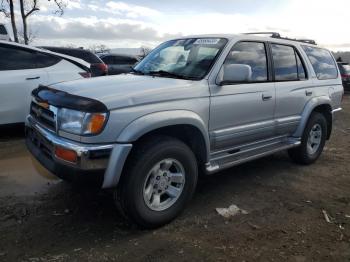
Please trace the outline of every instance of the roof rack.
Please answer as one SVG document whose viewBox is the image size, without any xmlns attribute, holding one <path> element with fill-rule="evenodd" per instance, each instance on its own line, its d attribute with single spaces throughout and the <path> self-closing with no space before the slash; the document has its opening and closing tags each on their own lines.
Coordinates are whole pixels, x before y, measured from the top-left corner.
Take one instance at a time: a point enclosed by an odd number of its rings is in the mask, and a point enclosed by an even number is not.
<svg viewBox="0 0 350 262">
<path fill-rule="evenodd" d="M 277 32 L 253 32 L 249 33 L 244 33 L 247 35 L 270 35 L 271 38 L 274 38 L 286 40 L 300 42 L 314 45 L 318 45 L 317 44 L 315 40 L 307 39 L 299 39 L 283 37 Z"/>
</svg>

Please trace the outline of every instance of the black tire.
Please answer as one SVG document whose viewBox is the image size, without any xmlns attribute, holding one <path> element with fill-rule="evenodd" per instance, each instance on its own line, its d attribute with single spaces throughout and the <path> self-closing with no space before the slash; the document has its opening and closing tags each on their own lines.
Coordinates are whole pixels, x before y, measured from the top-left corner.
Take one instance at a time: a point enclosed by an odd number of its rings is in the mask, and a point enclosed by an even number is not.
<svg viewBox="0 0 350 262">
<path fill-rule="evenodd" d="M 327 121 L 324 115 L 317 112 L 312 113 L 304 130 L 301 140 L 301 144 L 299 147 L 288 150 L 288 153 L 292 160 L 299 164 L 309 165 L 315 162 L 320 156 L 323 150 L 326 141 L 327 133 Z M 322 134 L 320 143 L 318 149 L 313 153 L 309 153 L 307 149 L 307 145 L 310 133 L 313 127 L 318 124 L 321 128 Z"/>
<path fill-rule="evenodd" d="M 116 203 L 122 210 L 124 215 L 133 222 L 142 228 L 155 228 L 167 224 L 179 215 L 191 198 L 195 190 L 198 176 L 198 171 L 196 158 L 190 148 L 180 140 L 164 136 L 152 137 L 141 143 L 135 146 L 124 168 L 122 178 L 116 190 Z M 185 182 L 181 193 L 175 203 L 167 209 L 160 211 L 154 211 L 146 204 L 143 193 L 145 182 L 149 173 L 156 164 L 161 161 L 169 158 L 177 160 L 182 166 L 185 172 Z"/>
</svg>

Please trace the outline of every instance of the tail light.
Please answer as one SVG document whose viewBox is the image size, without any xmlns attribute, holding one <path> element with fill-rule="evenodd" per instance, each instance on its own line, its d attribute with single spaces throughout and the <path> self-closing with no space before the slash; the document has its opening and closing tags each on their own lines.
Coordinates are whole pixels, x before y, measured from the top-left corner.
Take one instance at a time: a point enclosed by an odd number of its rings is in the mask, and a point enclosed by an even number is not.
<svg viewBox="0 0 350 262">
<path fill-rule="evenodd" d="M 350 74 L 342 74 L 341 77 L 344 78 L 350 78 Z"/>
<path fill-rule="evenodd" d="M 79 74 L 84 78 L 91 78 L 91 73 L 89 72 L 80 72 Z"/>
<path fill-rule="evenodd" d="M 90 66 L 93 67 L 97 68 L 103 72 L 103 73 L 107 74 L 108 72 L 108 66 L 106 64 L 102 63 L 97 63 L 99 64 L 94 64 Z"/>
</svg>

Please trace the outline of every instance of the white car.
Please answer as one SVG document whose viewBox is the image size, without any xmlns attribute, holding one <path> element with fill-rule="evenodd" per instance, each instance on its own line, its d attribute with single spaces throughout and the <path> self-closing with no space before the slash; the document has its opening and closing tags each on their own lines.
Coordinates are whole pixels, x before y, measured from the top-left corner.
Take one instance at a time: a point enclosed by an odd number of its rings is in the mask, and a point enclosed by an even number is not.
<svg viewBox="0 0 350 262">
<path fill-rule="evenodd" d="M 10 41 L 10 37 L 6 28 L 4 24 L 0 24 L 0 40 L 9 41 Z"/>
<path fill-rule="evenodd" d="M 31 92 L 40 85 L 44 85 L 90 77 L 90 64 L 80 59 L 32 47 L 25 46 L 20 44 L 0 41 L 0 125 L 8 124 L 23 123 L 27 114 L 28 114 L 31 101 Z"/>
</svg>

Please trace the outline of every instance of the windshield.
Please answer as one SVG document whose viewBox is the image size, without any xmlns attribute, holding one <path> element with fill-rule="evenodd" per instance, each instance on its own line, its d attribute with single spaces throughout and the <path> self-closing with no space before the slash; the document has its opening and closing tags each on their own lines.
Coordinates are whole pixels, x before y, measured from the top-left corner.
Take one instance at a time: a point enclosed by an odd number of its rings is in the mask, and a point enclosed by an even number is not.
<svg viewBox="0 0 350 262">
<path fill-rule="evenodd" d="M 139 63 L 134 69 L 134 73 L 150 75 L 154 75 L 162 77 L 170 77 L 188 79 L 201 79 L 209 72 L 217 57 L 227 43 L 227 39 L 219 38 L 193 38 L 189 39 L 172 40 L 162 44 L 154 50 Z"/>
</svg>

